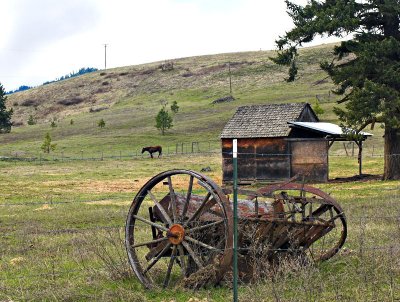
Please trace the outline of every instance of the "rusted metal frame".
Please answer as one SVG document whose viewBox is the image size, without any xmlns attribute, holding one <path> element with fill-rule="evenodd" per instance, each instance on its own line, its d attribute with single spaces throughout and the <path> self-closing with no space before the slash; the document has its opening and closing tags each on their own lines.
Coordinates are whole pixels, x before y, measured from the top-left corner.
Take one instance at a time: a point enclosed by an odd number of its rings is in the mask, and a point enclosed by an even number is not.
<svg viewBox="0 0 400 302">
<path fill-rule="evenodd" d="M 263 226 L 258 227 L 256 231 L 256 235 L 254 239 L 256 242 L 256 244 L 265 240 L 266 236 L 270 231 L 273 226 L 273 224 L 269 222 L 268 224 L 267 222 L 266 226 L 262 227 Z M 266 224 L 265 223 L 259 220 L 257 222 L 261 224 Z"/>
<path fill-rule="evenodd" d="M 324 226 L 314 226 L 309 229 L 309 231 L 301 238 L 299 238 L 299 245 L 302 246 L 306 246 L 308 242 L 311 242 L 314 236 L 315 236 L 320 232 L 328 228 Z"/>
<path fill-rule="evenodd" d="M 187 242 L 183 241 L 182 244 L 186 249 L 191 257 L 192 257 L 196 264 L 199 268 L 203 268 L 204 266 L 201 261 L 196 255 L 190 246 Z"/>
<path fill-rule="evenodd" d="M 275 222 L 270 223 L 272 224 L 272 226 L 269 233 L 269 237 L 268 242 L 274 242 L 271 240 L 273 240 L 276 227 L 277 226 Z"/>
<path fill-rule="evenodd" d="M 290 242 L 292 236 L 290 235 L 293 228 L 293 225 L 287 225 L 285 230 L 282 231 L 287 233 L 284 235 L 286 236 L 282 236 L 279 238 L 277 238 L 276 242 L 273 243 L 273 246 L 277 247 L 275 248 L 279 248 L 283 245 L 289 242 Z"/>
<path fill-rule="evenodd" d="M 288 226 L 285 224 L 277 224 L 273 229 L 273 231 L 270 237 L 270 241 L 272 246 L 273 246 L 273 243 L 278 239 L 281 234 L 281 230 Z"/>
<path fill-rule="evenodd" d="M 295 224 L 291 224 L 291 228 L 295 230 L 291 232 L 290 238 L 288 235 L 285 239 L 287 240 L 280 240 L 276 243 L 277 247 L 279 244 L 279 247 L 283 245 L 284 244 L 289 243 L 291 239 L 293 240 L 291 243 L 292 248 L 295 249 L 299 247 L 299 241 L 310 229 L 314 227 L 314 225 Z"/>
<path fill-rule="evenodd" d="M 167 244 L 158 255 L 154 258 L 143 272 L 143 274 L 146 274 L 159 260 L 168 250 L 171 246 L 172 244 L 168 242 Z"/>
<path fill-rule="evenodd" d="M 301 226 L 305 225 L 306 226 L 323 226 L 328 227 L 326 226 L 331 226 L 332 224 L 326 221 L 323 222 L 319 221 L 293 221 L 280 218 L 259 218 L 259 219 L 249 217 L 251 218 L 241 218 L 240 220 L 244 221 L 244 222 L 248 221 L 252 221 L 256 222 L 258 221 L 262 223 L 267 223 L 286 224 L 292 224 Z"/>
<path fill-rule="evenodd" d="M 345 213 L 341 212 L 331 218 L 329 221 L 329 222 L 333 222 L 338 218 L 344 218 L 344 214 Z"/>
<path fill-rule="evenodd" d="M 297 230 L 294 231 L 292 235 L 293 241 L 292 243 L 293 247 L 298 248 L 300 244 L 299 244 L 301 239 L 313 228 L 313 225 L 298 225 Z"/>
<path fill-rule="evenodd" d="M 169 285 L 171 272 L 172 271 L 173 263 L 174 263 L 177 250 L 177 246 L 175 245 L 174 244 L 173 248 L 169 264 L 168 265 L 167 271 L 166 274 L 164 281 L 163 287 L 165 288 Z"/>
<path fill-rule="evenodd" d="M 150 190 L 148 190 L 148 194 L 154 203 L 161 213 L 161 215 L 164 216 L 160 218 L 163 218 L 163 222 L 168 224 L 170 225 L 174 224 L 173 223 L 167 212 L 166 212 L 164 208 L 158 201 L 155 197 Z"/>
<path fill-rule="evenodd" d="M 309 248 L 311 245 L 322 237 L 329 233 L 333 228 L 332 227 L 328 227 L 320 230 L 316 230 L 313 234 L 313 236 L 309 239 L 310 240 L 301 244 L 305 249 Z"/>
<path fill-rule="evenodd" d="M 338 252 L 343 244 L 343 243 L 342 239 L 344 235 L 343 231 L 341 235 L 341 240 L 338 241 L 334 246 L 330 248 L 330 250 L 322 255 L 321 255 L 319 260 L 322 261 L 326 260 L 330 258 Z"/>
<path fill-rule="evenodd" d="M 172 181 L 171 176 L 169 176 L 167 177 L 168 181 L 168 185 L 170 194 L 171 205 L 172 207 L 173 217 L 173 221 L 174 223 L 177 222 L 176 202 L 176 198 L 174 190 L 172 185 Z"/>
<path fill-rule="evenodd" d="M 333 207 L 329 204 L 323 204 L 314 211 L 312 213 L 309 217 L 306 217 L 307 219 L 314 220 L 324 213 L 329 210 L 329 207 Z"/>
<path fill-rule="evenodd" d="M 258 190 L 257 193 L 260 194 L 265 197 L 271 197 L 270 194 L 275 191 L 279 190 L 285 187 L 289 184 L 293 182 L 295 180 L 301 175 L 297 174 L 296 175 L 292 177 L 286 181 L 281 183 L 272 185 L 265 187 L 266 190 L 265 191 L 261 190 Z"/>
<path fill-rule="evenodd" d="M 259 209 L 258 197 L 256 197 L 255 200 L 255 214 L 258 218 L 259 213 L 258 215 Z"/>
<path fill-rule="evenodd" d="M 271 244 L 272 249 L 279 249 L 281 245 L 285 243 L 283 242 L 289 241 L 289 238 L 287 238 L 287 234 L 289 229 L 291 226 L 292 225 L 281 225 L 279 229 L 277 230 L 276 231 L 276 235 L 275 235 Z M 286 235 L 285 233 L 286 231 Z"/>
<path fill-rule="evenodd" d="M 262 188 L 257 191 L 262 194 L 264 195 L 262 196 L 271 197 L 268 195 L 275 191 L 280 190 L 299 190 L 303 189 L 303 191 L 313 194 L 320 197 L 323 199 L 325 204 L 329 204 L 334 205 L 339 209 L 341 209 L 341 208 L 333 198 L 326 193 L 317 188 L 306 185 L 299 185 L 298 183 L 286 182 L 287 183 L 282 183 L 278 184 L 270 185 L 266 187 Z"/>
<path fill-rule="evenodd" d="M 168 240 L 168 237 L 163 237 L 161 238 L 160 238 L 150 241 L 145 242 L 132 245 L 131 244 L 131 248 L 135 248 L 143 246 L 152 245 L 152 244 L 159 243 L 163 241 Z"/>
<path fill-rule="evenodd" d="M 330 217 L 330 221 L 331 221 L 334 215 L 333 212 L 333 207 L 330 207 L 329 210 Z"/>
</svg>

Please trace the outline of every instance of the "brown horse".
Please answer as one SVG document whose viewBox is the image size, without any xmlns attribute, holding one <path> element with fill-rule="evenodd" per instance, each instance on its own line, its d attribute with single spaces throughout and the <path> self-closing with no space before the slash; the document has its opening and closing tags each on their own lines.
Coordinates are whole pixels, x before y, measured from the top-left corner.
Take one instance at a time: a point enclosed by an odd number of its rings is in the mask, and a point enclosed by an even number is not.
<svg viewBox="0 0 400 302">
<path fill-rule="evenodd" d="M 162 147 L 160 146 L 148 146 L 150 147 L 145 147 L 143 148 L 141 153 L 143 154 L 145 151 L 149 152 L 149 153 L 151 157 L 152 159 L 153 157 L 153 153 L 158 152 L 158 156 L 159 158 L 161 154 L 162 156 Z"/>
</svg>

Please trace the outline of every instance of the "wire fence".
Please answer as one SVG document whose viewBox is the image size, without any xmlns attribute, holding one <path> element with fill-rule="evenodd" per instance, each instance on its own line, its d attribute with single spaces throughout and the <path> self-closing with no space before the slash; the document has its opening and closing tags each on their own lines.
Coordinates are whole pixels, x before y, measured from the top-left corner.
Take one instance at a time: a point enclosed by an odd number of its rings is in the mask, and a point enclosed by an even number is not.
<svg viewBox="0 0 400 302">
<path fill-rule="evenodd" d="M 115 160 L 146 158 L 150 157 L 150 153 L 146 152 L 142 152 L 142 148 L 136 148 L 131 151 L 121 150 L 101 150 L 93 152 L 82 150 L 78 152 L 58 151 L 49 153 L 25 151 L 20 151 L 10 150 L 5 152 L 0 156 L 0 160 L 7 161 L 26 161 L 43 163 L 50 161 L 64 162 L 65 161 L 83 161 L 106 160 L 110 159 Z M 217 153 L 220 148 L 220 142 L 214 141 L 193 141 L 189 142 L 180 142 L 173 145 L 163 146 L 161 156 L 169 156 L 189 154 L 202 154 Z M 159 157 L 159 153 L 157 152 L 152 155 L 155 157 Z"/>
<path fill-rule="evenodd" d="M 56 162 L 77 161 L 92 161 L 115 160 L 119 160 L 148 158 L 150 154 L 146 152 L 142 152 L 142 148 L 136 148 L 131 151 L 123 150 L 115 150 L 107 148 L 94 151 L 81 150 L 77 152 L 61 151 L 54 151 L 50 153 L 36 152 L 25 150 L 14 150 L 2 151 L 0 157 L 0 161 L 23 161 L 43 163 L 52 161 Z M 161 156 L 175 156 L 193 154 L 213 154 L 232 155 L 228 152 L 221 151 L 221 141 L 209 140 L 211 141 L 201 141 L 179 142 L 172 145 L 163 146 Z M 345 143 L 337 143 L 336 148 L 331 149 L 328 153 L 320 151 L 319 156 L 344 157 L 349 157 L 358 158 L 358 146 L 353 142 L 347 142 Z M 384 157 L 383 148 L 373 144 L 367 145 L 363 146 L 363 158 L 377 158 Z M 292 156 L 293 154 L 287 152 L 283 154 L 282 153 L 270 152 L 269 153 L 257 151 L 258 152 L 239 152 L 239 154 L 245 155 L 254 155 L 258 157 L 275 156 Z M 159 153 L 155 152 L 153 156 L 158 157 Z M 392 154 L 388 156 L 400 156 L 399 154 Z M 309 153 L 304 153 L 303 156 L 309 156 Z M 297 152 L 296 155 L 303 155 Z"/>
</svg>

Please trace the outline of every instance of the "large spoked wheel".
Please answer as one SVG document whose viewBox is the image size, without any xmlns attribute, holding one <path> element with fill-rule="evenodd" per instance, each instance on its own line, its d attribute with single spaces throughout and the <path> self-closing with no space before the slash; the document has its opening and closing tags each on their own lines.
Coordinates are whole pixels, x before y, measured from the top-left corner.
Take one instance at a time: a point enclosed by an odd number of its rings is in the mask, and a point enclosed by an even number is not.
<svg viewBox="0 0 400 302">
<path fill-rule="evenodd" d="M 188 170 L 169 170 L 161 173 L 152 178 L 142 187 L 133 200 L 127 217 L 125 242 L 130 264 L 141 283 L 147 288 L 162 287 L 171 287 L 193 274 L 200 271 L 214 271 L 214 282 L 218 282 L 230 267 L 232 255 L 232 215 L 228 200 L 219 187 L 211 180 L 205 176 L 196 172 Z"/>
<path fill-rule="evenodd" d="M 297 183 L 289 183 L 272 185 L 258 189 L 258 193 L 273 199 L 273 202 L 278 203 L 276 215 L 279 217 L 277 226 L 275 229 L 277 235 L 271 234 L 277 249 L 299 251 L 306 254 L 313 262 L 322 261 L 330 259 L 341 249 L 345 242 L 347 235 L 347 224 L 345 215 L 342 208 L 331 196 L 320 190 L 314 187 Z"/>
</svg>

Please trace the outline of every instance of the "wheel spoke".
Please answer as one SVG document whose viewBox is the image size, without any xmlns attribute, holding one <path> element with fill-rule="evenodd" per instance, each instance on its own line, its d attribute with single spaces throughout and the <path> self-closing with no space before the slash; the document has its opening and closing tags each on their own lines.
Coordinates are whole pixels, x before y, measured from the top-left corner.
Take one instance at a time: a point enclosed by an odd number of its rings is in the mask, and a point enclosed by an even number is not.
<svg viewBox="0 0 400 302">
<path fill-rule="evenodd" d="M 189 236 L 185 236 L 185 240 L 187 240 L 197 245 L 201 246 L 210 250 L 212 250 L 216 251 L 219 249 L 216 249 L 216 248 L 206 244 Z"/>
<path fill-rule="evenodd" d="M 171 225 L 173 224 L 171 219 L 167 213 L 164 208 L 158 201 L 149 189 L 148 194 L 155 204 L 161 213 L 165 221 L 163 222 L 167 223 Z"/>
<path fill-rule="evenodd" d="M 184 250 L 182 246 L 183 245 L 178 245 L 179 257 L 181 266 L 182 276 L 185 276 L 186 274 L 186 268 L 185 257 L 184 257 L 185 255 Z"/>
<path fill-rule="evenodd" d="M 168 183 L 170 195 L 170 199 L 172 208 L 173 216 L 173 221 L 175 224 L 177 220 L 176 203 L 176 198 L 175 193 L 173 189 L 172 183 L 171 176 L 168 176 Z"/>
<path fill-rule="evenodd" d="M 165 288 L 169 285 L 171 272 L 172 270 L 173 264 L 175 260 L 176 252 L 177 250 L 176 245 L 174 245 L 170 260 L 166 274 L 164 281 L 164 288 Z"/>
<path fill-rule="evenodd" d="M 169 237 L 161 237 L 163 238 L 156 239 L 154 240 L 141 243 L 132 245 L 131 248 L 136 248 L 141 246 L 150 245 L 161 242 L 169 239 L 167 238 Z"/>
<path fill-rule="evenodd" d="M 199 268 L 203 268 L 204 267 L 200 259 L 196 256 L 194 252 L 190 246 L 187 242 L 183 241 L 182 243 L 183 245 L 186 249 L 195 262 Z"/>
<path fill-rule="evenodd" d="M 202 212 L 204 207 L 209 200 L 211 194 L 209 191 L 203 200 L 201 204 L 194 214 L 193 214 L 185 224 L 186 227 L 191 221 L 192 221 L 197 218 L 198 214 L 199 216 L 201 212 Z"/>
<path fill-rule="evenodd" d="M 225 220 L 223 219 L 219 221 L 218 221 L 208 224 L 196 227 L 193 228 L 189 230 L 190 233 L 202 230 L 208 228 L 218 225 L 222 223 L 224 223 Z"/>
<path fill-rule="evenodd" d="M 137 215 L 132 215 L 132 217 L 147 224 L 155 227 L 163 231 L 169 231 L 169 229 L 163 226 L 141 217 Z"/>
<path fill-rule="evenodd" d="M 184 221 L 186 213 L 188 209 L 189 204 L 192 192 L 193 186 L 193 182 L 194 178 L 191 174 L 190 178 L 189 185 L 187 193 L 186 200 L 182 213 L 182 221 Z"/>
<path fill-rule="evenodd" d="M 170 247 L 173 244 L 169 243 L 168 243 L 160 253 L 152 260 L 148 266 L 143 272 L 143 274 L 146 274 L 158 261 L 166 252 Z"/>
</svg>

